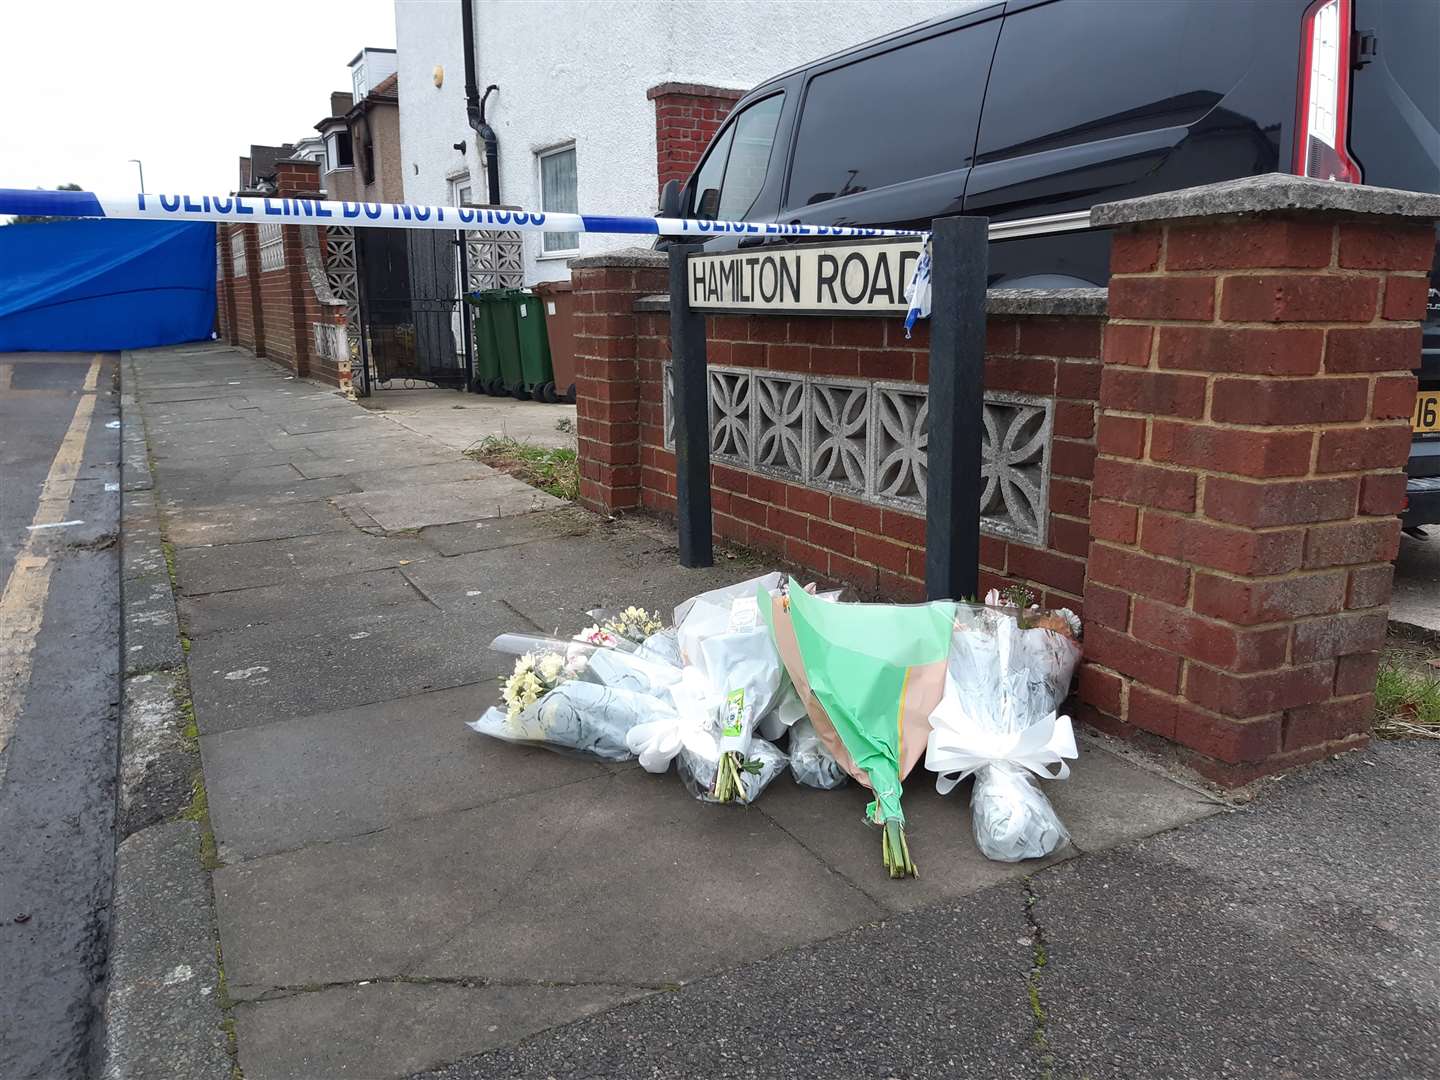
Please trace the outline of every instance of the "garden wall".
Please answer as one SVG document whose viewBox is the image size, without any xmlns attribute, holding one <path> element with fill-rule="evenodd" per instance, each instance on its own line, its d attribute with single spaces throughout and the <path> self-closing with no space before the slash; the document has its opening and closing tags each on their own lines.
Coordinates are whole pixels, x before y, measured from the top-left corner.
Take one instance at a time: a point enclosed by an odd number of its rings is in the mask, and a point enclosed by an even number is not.
<svg viewBox="0 0 1440 1080">
<path fill-rule="evenodd" d="M 280 363 L 297 376 L 315 378 L 348 390 L 350 381 L 350 356 L 346 335 L 346 305 L 334 294 L 327 279 L 323 255 L 327 243 L 324 226 L 228 224 L 217 225 L 217 313 L 222 339 Z M 291 160 L 277 163 L 277 191 L 269 197 L 319 198 L 319 167 L 311 161 Z"/>
<path fill-rule="evenodd" d="M 1049 605 L 1071 606 L 1084 616 L 1086 657 L 1079 685 L 1081 715 L 1108 732 L 1164 738 L 1205 774 L 1232 784 L 1365 741 L 1399 526 L 1425 287 L 1440 199 L 1271 176 L 1096 208 L 1095 223 L 1117 227 L 1110 292 L 991 292 L 988 303 L 981 587 L 1023 581 Z M 772 554 L 822 579 L 855 587 L 861 595 L 909 601 L 923 596 L 927 338 L 923 323 L 908 340 L 898 319 L 754 315 L 707 318 L 715 536 Z M 576 304 L 581 502 L 600 512 L 676 510 L 675 464 L 668 398 L 669 331 L 666 256 L 635 250 L 572 262 Z"/>
</svg>

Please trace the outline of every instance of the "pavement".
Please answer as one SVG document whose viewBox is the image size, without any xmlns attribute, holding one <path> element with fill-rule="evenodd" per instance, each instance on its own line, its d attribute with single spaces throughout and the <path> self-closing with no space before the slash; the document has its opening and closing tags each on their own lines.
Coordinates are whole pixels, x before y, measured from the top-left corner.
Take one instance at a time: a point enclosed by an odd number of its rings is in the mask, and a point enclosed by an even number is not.
<svg viewBox="0 0 1440 1080">
<path fill-rule="evenodd" d="M 359 403 L 367 409 L 384 413 L 386 417 L 401 426 L 462 452 L 484 437 L 490 435 L 506 436 L 521 441 L 547 447 L 573 449 L 575 445 L 576 405 L 552 404 L 428 388 L 377 391 Z"/>
<path fill-rule="evenodd" d="M 215 905 L 214 995 L 183 995 L 205 1032 L 184 1046 L 186 1025 L 111 1057 L 115 1077 L 214 1075 L 208 1040 L 223 1029 L 246 1079 L 442 1076 L 916 1076 L 1325 1075 L 1426 1075 L 1391 1069 L 1433 1065 L 1435 957 L 1436 808 L 1433 751 L 1383 746 L 1281 783 L 1263 801 L 1239 810 L 1133 756 L 1086 739 L 1071 779 L 1048 790 L 1075 843 L 1050 861 L 1016 866 L 985 861 L 975 850 L 963 797 L 941 798 L 918 777 L 905 798 L 920 879 L 896 884 L 885 878 L 858 788 L 816 793 L 780 778 L 753 808 L 714 808 L 693 800 L 676 778 L 493 742 L 462 726 L 492 703 L 507 662 L 484 647 L 498 632 L 571 630 L 589 608 L 630 602 L 658 608 L 762 570 L 741 555 L 702 571 L 682 570 L 668 529 L 590 516 L 458 455 L 459 434 L 430 435 L 225 346 L 201 345 L 126 354 L 126 386 L 143 426 L 164 557 L 173 565 L 174 604 L 204 776 L 192 814 Z M 129 1011 L 125 1031 L 151 1031 L 176 1012 L 163 996 L 171 954 L 202 984 L 198 918 L 159 928 L 155 906 L 136 899 L 116 952 L 129 948 L 137 981 L 111 980 Z M 157 823 L 121 896 L 195 892 Z"/>
<path fill-rule="evenodd" d="M 115 856 L 115 765 L 118 741 L 120 442 L 118 367 L 116 354 L 0 354 L 0 1077 L 17 1080 L 89 1076 L 97 1053 L 94 1035 L 102 995 Z"/>
<path fill-rule="evenodd" d="M 1391 620 L 1431 638 L 1440 638 L 1440 527 L 1427 527 L 1428 536 L 1423 539 L 1402 534 L 1399 553 L 1396 561 L 1390 615 Z"/>
</svg>

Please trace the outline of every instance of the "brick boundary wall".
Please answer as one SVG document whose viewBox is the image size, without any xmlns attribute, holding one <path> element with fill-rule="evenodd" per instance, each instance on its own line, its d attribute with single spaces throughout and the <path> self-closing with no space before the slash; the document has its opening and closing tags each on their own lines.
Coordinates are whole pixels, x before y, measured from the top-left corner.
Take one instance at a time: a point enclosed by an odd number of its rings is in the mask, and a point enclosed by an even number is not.
<svg viewBox="0 0 1440 1080">
<path fill-rule="evenodd" d="M 676 512 L 675 456 L 664 440 L 663 369 L 670 356 L 668 298 L 656 294 L 669 285 L 664 254 L 634 250 L 572 260 L 572 287 L 576 297 L 577 401 L 581 504 L 606 514 L 642 508 L 672 518 Z M 1047 545 L 1037 546 L 987 533 L 981 537 L 981 589 L 1018 581 L 1030 585 L 1048 606 L 1083 607 L 1104 304 L 1102 290 L 1076 290 L 1074 296 L 993 291 L 988 302 L 986 388 L 1054 398 Z M 921 514 L 717 462 L 711 465 L 714 535 L 782 558 L 870 597 L 911 600 L 923 599 L 925 520 Z M 708 360 L 711 365 L 752 367 L 772 372 L 924 383 L 928 380 L 928 326 L 920 323 L 907 341 L 899 319 L 810 316 L 719 316 L 707 317 Z"/>
<path fill-rule="evenodd" d="M 1399 198 L 1289 179 L 1202 189 L 1189 201 L 1170 196 L 1099 209 L 1096 221 L 1121 226 L 1114 239 L 1086 601 L 1086 658 L 1080 686 L 1094 724 L 1121 735 L 1149 732 L 1181 746 L 1195 769 L 1232 784 L 1366 743 L 1400 529 L 1426 284 L 1436 242 L 1424 199 Z"/>
<path fill-rule="evenodd" d="M 699 84 L 668 82 L 652 87 L 646 96 L 655 103 L 658 188 L 662 189 L 669 180 L 685 181 L 699 162 L 712 137 L 744 92 Z"/>
<path fill-rule="evenodd" d="M 346 389 L 351 385 L 348 348 L 342 346 L 346 324 L 345 303 L 331 293 L 323 265 L 324 226 L 283 225 L 280 231 L 281 266 L 262 270 L 259 225 L 223 224 L 218 227 L 218 251 L 223 271 L 217 282 L 218 322 L 225 340 L 280 363 L 297 376 L 315 378 Z M 292 159 L 277 162 L 276 189 L 270 198 L 319 198 L 319 165 L 308 160 Z M 245 275 L 236 277 L 230 244 L 236 239 L 245 247 Z"/>
<path fill-rule="evenodd" d="M 986 388 L 1054 398 L 1045 546 L 982 534 L 981 587 L 1017 580 L 1032 585 L 1047 604 L 1071 606 L 1084 617 L 1086 659 L 1079 679 L 1079 715 L 1112 735 L 1167 742 L 1187 764 L 1219 782 L 1233 785 L 1366 742 L 1403 498 L 1419 338 L 1440 199 L 1275 175 L 1095 208 L 1095 223 L 1117 226 L 1108 307 L 1094 294 L 991 291 L 987 327 Z M 603 513 L 642 510 L 674 516 L 674 453 L 664 445 L 663 372 L 669 345 L 667 259 L 659 252 L 635 250 L 574 260 L 571 272 L 577 312 L 578 418 L 582 504 Z M 716 462 L 712 466 L 715 533 L 871 596 L 910 601 L 923 593 L 924 520 L 916 514 Z M 770 372 L 925 382 L 928 360 L 926 329 L 906 340 L 898 320 L 760 315 L 707 318 L 709 363 Z"/>
</svg>

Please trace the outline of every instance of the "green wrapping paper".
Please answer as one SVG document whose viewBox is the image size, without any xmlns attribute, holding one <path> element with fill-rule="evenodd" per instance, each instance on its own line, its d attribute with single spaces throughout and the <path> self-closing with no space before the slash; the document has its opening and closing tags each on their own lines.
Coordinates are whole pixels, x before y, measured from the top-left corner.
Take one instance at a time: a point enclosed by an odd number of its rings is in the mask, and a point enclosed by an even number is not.
<svg viewBox="0 0 1440 1080">
<path fill-rule="evenodd" d="M 902 778 L 923 753 L 929 713 L 939 699 L 956 611 L 955 603 L 944 601 L 918 605 L 856 604 L 827 601 L 808 594 L 792 578 L 788 596 L 789 629 L 793 632 L 794 651 L 770 605 L 762 598 L 761 608 L 771 617 L 771 628 L 797 688 L 804 686 L 813 700 L 806 703 L 818 728 L 827 720 L 876 798 L 866 807 L 869 820 L 886 828 L 885 862 L 894 877 L 896 862 L 913 873 L 903 835 Z"/>
</svg>

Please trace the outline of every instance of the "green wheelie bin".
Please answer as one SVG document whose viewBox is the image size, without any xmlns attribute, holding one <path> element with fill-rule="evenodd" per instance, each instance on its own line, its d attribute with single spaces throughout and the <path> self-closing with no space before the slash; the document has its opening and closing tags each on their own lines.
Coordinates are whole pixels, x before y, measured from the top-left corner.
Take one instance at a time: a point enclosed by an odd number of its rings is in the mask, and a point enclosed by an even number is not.
<svg viewBox="0 0 1440 1080">
<path fill-rule="evenodd" d="M 555 401 L 554 375 L 547 332 L 545 304 L 543 299 L 528 292 L 519 292 L 513 301 L 516 317 L 515 324 L 525 388 L 533 399 L 544 401 Z"/>
<path fill-rule="evenodd" d="M 476 393 L 493 394 L 500 393 L 501 377 L 495 331 L 494 304 L 489 292 L 476 292 L 467 295 L 466 300 L 474 309 L 472 322 L 475 348 L 471 390 Z"/>
</svg>

